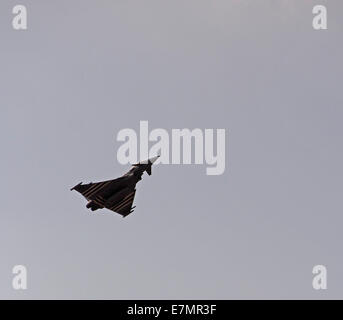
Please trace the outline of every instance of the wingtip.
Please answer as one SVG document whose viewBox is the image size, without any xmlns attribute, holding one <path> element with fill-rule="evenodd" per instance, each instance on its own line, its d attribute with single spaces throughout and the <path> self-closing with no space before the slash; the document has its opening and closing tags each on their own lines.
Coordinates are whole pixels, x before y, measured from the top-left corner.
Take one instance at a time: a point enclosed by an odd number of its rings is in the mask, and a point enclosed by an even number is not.
<svg viewBox="0 0 343 320">
<path fill-rule="evenodd" d="M 74 190 L 74 189 L 82 184 L 82 182 L 80 182 L 80 183 L 71 188 L 70 191 Z"/>
</svg>

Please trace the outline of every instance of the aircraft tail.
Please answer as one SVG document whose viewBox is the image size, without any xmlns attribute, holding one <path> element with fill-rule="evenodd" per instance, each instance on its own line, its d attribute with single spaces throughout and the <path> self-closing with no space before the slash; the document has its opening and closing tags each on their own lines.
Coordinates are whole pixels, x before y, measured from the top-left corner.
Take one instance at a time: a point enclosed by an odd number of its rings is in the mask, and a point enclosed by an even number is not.
<svg viewBox="0 0 343 320">
<path fill-rule="evenodd" d="M 149 176 L 150 175 L 152 174 L 152 164 L 159 158 L 159 154 L 158 156 L 151 158 L 145 161 L 140 162 L 136 164 L 133 164 L 133 166 L 146 166 L 145 169 L 145 170 Z"/>
</svg>

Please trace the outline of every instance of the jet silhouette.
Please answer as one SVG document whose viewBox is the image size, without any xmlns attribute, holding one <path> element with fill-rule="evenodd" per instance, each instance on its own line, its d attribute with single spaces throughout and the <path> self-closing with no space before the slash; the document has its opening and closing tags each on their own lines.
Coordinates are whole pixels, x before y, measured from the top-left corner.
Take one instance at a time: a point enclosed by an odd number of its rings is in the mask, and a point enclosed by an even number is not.
<svg viewBox="0 0 343 320">
<path fill-rule="evenodd" d="M 134 164 L 128 172 L 119 178 L 100 182 L 85 184 L 80 183 L 72 188 L 70 190 L 75 190 L 82 194 L 88 201 L 86 207 L 94 211 L 98 209 L 106 208 L 119 214 L 125 217 L 134 211 L 135 206 L 132 207 L 136 190 L 136 183 L 142 179 L 142 174 L 146 171 L 148 175 L 151 175 L 151 168 L 153 163 L 157 160 L 159 156 L 156 156 L 145 161 Z"/>
</svg>

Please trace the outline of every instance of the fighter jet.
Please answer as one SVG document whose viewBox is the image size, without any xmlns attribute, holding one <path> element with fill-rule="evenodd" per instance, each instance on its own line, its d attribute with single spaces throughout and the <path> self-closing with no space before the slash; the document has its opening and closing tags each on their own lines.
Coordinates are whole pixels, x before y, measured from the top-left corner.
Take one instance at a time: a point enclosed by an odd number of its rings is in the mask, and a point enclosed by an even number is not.
<svg viewBox="0 0 343 320">
<path fill-rule="evenodd" d="M 128 172 L 119 178 L 100 182 L 84 184 L 81 182 L 72 188 L 71 191 L 75 190 L 82 194 L 88 201 L 86 207 L 94 211 L 98 209 L 106 208 L 119 214 L 125 217 L 134 211 L 135 206 L 132 207 L 136 190 L 136 183 L 142 179 L 142 174 L 146 171 L 149 176 L 152 173 L 151 168 L 153 163 L 157 160 L 159 156 L 156 156 L 145 161 L 134 164 Z"/>
</svg>

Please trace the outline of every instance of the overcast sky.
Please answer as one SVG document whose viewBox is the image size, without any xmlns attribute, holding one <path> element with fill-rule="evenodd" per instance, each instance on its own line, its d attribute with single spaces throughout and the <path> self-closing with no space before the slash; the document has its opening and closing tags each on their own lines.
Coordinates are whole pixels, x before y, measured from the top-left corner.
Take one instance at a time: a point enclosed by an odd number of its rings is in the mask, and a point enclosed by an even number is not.
<svg viewBox="0 0 343 320">
<path fill-rule="evenodd" d="M 114 299 L 185 298 L 213 299 L 260 298 L 343 298 L 342 215 L 342 141 L 343 1 L 279 0 L 216 0 L 158 1 L 22 0 L 28 11 L 28 31 L 15 31 L 12 27 L 12 8 L 18 1 L 2 0 L 0 4 L 0 144 L 0 195 L 0 298 Z M 202 128 L 226 128 L 226 172 L 221 176 L 207 176 L 205 165 L 159 165 L 137 185 L 135 213 L 125 218 L 106 210 L 92 212 L 86 209 L 86 200 L 70 188 L 79 182 L 99 181 L 118 177 L 130 168 L 118 163 L 116 154 L 120 144 L 115 137 L 123 127 L 138 130 L 140 120 L 149 120 L 149 128 Z M 312 7 L 317 4 L 326 4 L 328 11 L 328 30 L 315 31 L 312 27 Z M 28 290 L 15 292 L 12 287 L 12 267 L 18 264 L 26 265 L 28 273 Z M 319 292 L 312 288 L 312 267 L 318 264 L 326 265 L 328 272 L 328 290 Z"/>
</svg>

